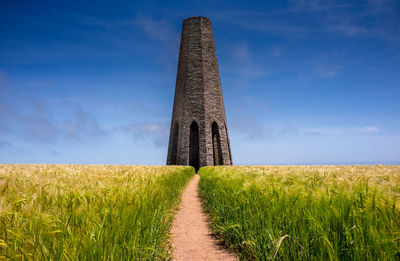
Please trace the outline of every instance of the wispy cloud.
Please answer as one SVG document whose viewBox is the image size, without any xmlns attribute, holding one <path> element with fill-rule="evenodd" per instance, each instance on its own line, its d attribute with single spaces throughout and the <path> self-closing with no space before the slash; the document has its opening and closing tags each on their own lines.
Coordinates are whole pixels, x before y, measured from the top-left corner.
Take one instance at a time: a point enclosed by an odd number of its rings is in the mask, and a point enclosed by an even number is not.
<svg viewBox="0 0 400 261">
<path fill-rule="evenodd" d="M 279 137 L 286 137 L 291 136 L 298 135 L 300 130 L 294 125 L 286 122 L 282 123 L 278 123 L 270 124 L 266 123 L 259 119 L 253 116 L 254 117 L 248 117 L 244 118 L 236 119 L 232 122 L 231 127 L 232 131 L 236 132 L 239 136 L 245 139 L 251 140 L 258 139 L 275 139 Z"/>
<path fill-rule="evenodd" d="M 148 16 L 140 15 L 134 20 L 134 24 L 138 25 L 151 39 L 160 41 L 167 45 L 172 45 L 174 46 L 179 43 L 179 35 L 173 30 L 171 25 L 169 21 L 165 19 L 160 20 L 156 20 Z"/>
<path fill-rule="evenodd" d="M 0 68 L 0 86 L 5 85 L 7 81 L 7 77 L 6 73 L 2 70 Z"/>
<path fill-rule="evenodd" d="M 121 131 L 127 135 L 132 137 L 133 141 L 143 140 L 147 140 L 152 142 L 155 146 L 160 147 L 167 146 L 168 141 L 169 125 L 165 122 L 133 122 L 122 127 L 121 126 Z"/>
<path fill-rule="evenodd" d="M 271 47 L 269 50 L 269 53 L 273 55 L 274 57 L 278 57 L 281 56 L 283 50 L 281 46 L 273 46 L 275 47 Z"/>
<path fill-rule="evenodd" d="M 229 126 L 230 129 L 239 136 L 244 139 L 252 140 L 257 139 L 273 139 L 284 136 L 291 136 L 297 134 L 299 130 L 295 125 L 288 122 L 282 122 L 274 123 L 265 121 L 266 116 L 271 115 L 271 110 L 265 102 L 258 100 L 251 96 L 247 96 L 240 99 L 242 106 L 238 106 L 233 110 L 232 121 Z"/>
<path fill-rule="evenodd" d="M 106 136 L 108 133 L 103 128 L 99 126 L 97 119 L 92 115 L 87 112 L 78 104 L 69 102 L 65 105 L 70 115 L 69 119 L 65 120 L 62 124 L 64 131 L 64 135 L 69 138 L 78 141 L 84 141 L 89 138 L 97 138 Z"/>
<path fill-rule="evenodd" d="M 229 127 L 233 131 L 238 133 L 238 134 L 246 139 L 252 139 L 270 137 L 272 136 L 272 130 L 268 128 L 258 119 L 253 115 L 249 114 L 251 113 L 242 112 L 235 115 L 232 122 Z"/>
<path fill-rule="evenodd" d="M 368 0 L 367 2 L 355 3 L 345 3 L 333 0 L 291 0 L 286 8 L 272 12 L 258 12 L 222 11 L 219 18 L 224 21 L 247 29 L 283 35 L 289 38 L 320 34 L 339 34 L 348 37 L 358 37 L 377 38 L 389 42 L 394 42 L 399 43 L 399 38 L 394 36 L 399 34 L 400 30 L 394 21 L 395 14 L 394 1 L 390 0 Z M 315 22 L 311 23 L 305 23 L 302 21 L 309 21 L 311 18 Z M 294 23 L 290 21 L 301 21 L 298 23 Z M 309 19 L 302 19 L 305 15 Z M 285 16 L 291 19 L 282 19 Z"/>
<path fill-rule="evenodd" d="M 375 38 L 390 42 L 399 42 L 397 37 L 392 37 L 399 34 L 400 29 L 393 20 L 395 10 L 394 1 L 390 0 L 367 0 L 366 2 L 354 3 L 343 3 L 333 0 L 312 0 L 308 1 L 304 0 L 293 0 L 291 10 L 295 12 L 307 12 L 317 17 L 320 22 L 319 32 L 336 33 L 349 37 L 360 37 Z"/>
<path fill-rule="evenodd" d="M 115 22 L 107 21 L 107 20 L 92 16 L 78 16 L 77 19 L 79 23 L 90 26 L 95 27 L 99 27 L 104 29 L 109 30 L 113 29 L 114 30 L 122 25 L 125 25 L 125 23 L 120 22 L 122 21 L 117 22 L 113 21 Z"/>
<path fill-rule="evenodd" d="M 348 136 L 375 136 L 382 131 L 378 126 L 366 126 L 362 127 L 350 126 L 326 127 L 302 127 L 290 122 L 267 122 L 262 118 L 258 118 L 256 115 L 241 109 L 239 112 L 234 115 L 232 122 L 230 125 L 231 130 L 240 137 L 251 140 L 258 139 L 272 139 L 296 136 L 322 136 L 329 136 L 333 137 L 337 136 L 341 137 Z"/>
<path fill-rule="evenodd" d="M 234 46 L 233 55 L 236 59 L 238 59 L 242 61 L 246 61 L 250 60 L 251 57 L 249 48 L 248 47 L 247 43 L 241 43 Z"/>
<path fill-rule="evenodd" d="M 335 78 L 338 73 L 342 67 L 343 66 L 338 65 L 334 65 L 328 64 L 320 63 L 315 66 L 315 71 L 317 75 L 318 76 L 322 78 L 331 78 L 329 79 Z"/>
<path fill-rule="evenodd" d="M 381 132 L 379 128 L 375 126 L 367 126 L 363 127 L 325 127 L 305 128 L 301 128 L 299 132 L 300 133 L 304 135 L 311 136 L 351 136 L 364 134 L 365 135 L 372 135 L 375 133 Z"/>
<path fill-rule="evenodd" d="M 393 11 L 393 3 L 397 1 L 389 0 L 367 0 L 367 2 L 368 6 L 373 13 L 376 13 L 389 12 Z"/>
<path fill-rule="evenodd" d="M 249 86 L 249 81 L 258 78 L 268 75 L 269 71 L 265 70 L 261 67 L 261 64 L 257 61 L 257 57 L 255 56 L 246 42 L 243 42 L 232 45 L 232 52 L 231 61 L 224 67 L 229 69 L 228 70 L 232 75 L 237 87 L 244 87 Z"/>
<path fill-rule="evenodd" d="M 359 6 L 360 6 L 360 4 L 352 3 L 338 3 L 337 1 L 333 0 L 290 0 L 290 6 L 289 11 L 294 13 L 298 12 L 311 13 L 322 12 L 334 10 L 346 9 L 350 7 Z"/>
<path fill-rule="evenodd" d="M 0 140 L 0 148 L 11 146 L 11 143 L 5 140 Z"/>
<path fill-rule="evenodd" d="M 362 35 L 364 35 L 368 33 L 371 33 L 371 30 L 369 30 L 366 28 L 365 27 L 352 24 L 348 21 L 344 21 L 339 24 L 327 26 L 326 29 L 330 31 L 340 33 L 350 37 Z"/>
<path fill-rule="evenodd" d="M 178 55 L 179 49 L 179 32 L 174 29 L 169 21 L 165 19 L 157 20 L 149 16 L 139 15 L 133 20 L 133 24 L 141 30 L 144 31 L 149 38 L 154 40 L 160 42 L 159 55 L 157 55 L 157 59 L 162 63 L 166 65 L 168 69 L 172 70 L 176 70 L 176 63 Z"/>
<path fill-rule="evenodd" d="M 303 75 L 304 74 L 312 74 L 317 77 L 319 78 L 323 78 L 332 79 L 336 77 L 339 74 L 343 67 L 342 65 L 336 62 L 337 58 L 334 54 L 319 54 L 318 56 L 312 57 L 308 60 L 305 63 L 303 68 L 299 68 Z"/>
<path fill-rule="evenodd" d="M 375 132 L 379 132 L 380 130 L 378 127 L 374 126 L 367 126 L 360 129 L 361 132 L 370 132 L 374 133 Z"/>
<path fill-rule="evenodd" d="M 390 0 L 367 0 L 368 4 L 373 5 L 381 5 L 386 4 L 392 1 Z"/>
<path fill-rule="evenodd" d="M 240 26 L 248 29 L 266 32 L 279 33 L 285 33 L 289 32 L 294 33 L 305 33 L 311 31 L 307 28 L 302 26 L 287 24 L 277 24 L 276 22 L 270 23 L 263 23 L 259 21 L 237 20 L 239 21 L 235 21 L 236 24 Z"/>
<path fill-rule="evenodd" d="M 89 140 L 106 136 L 107 132 L 99 126 L 96 118 L 85 111 L 79 104 L 68 101 L 62 101 L 59 110 L 64 117 L 56 117 L 46 100 L 37 98 L 24 100 L 24 107 L 15 106 L 14 104 L 10 104 L 5 101 L 0 100 L 0 117 L 2 120 L 0 123 L 0 135 L 5 136 L 21 138 L 28 142 L 48 144 L 57 142 L 58 140 L 63 139 L 79 142 L 85 142 Z"/>
<path fill-rule="evenodd" d="M 261 32 L 279 34 L 285 34 L 290 33 L 298 35 L 299 34 L 303 34 L 309 31 L 309 28 L 298 24 L 291 23 L 286 20 L 277 19 L 280 15 L 289 13 L 289 11 L 286 7 L 286 9 L 279 11 L 268 12 L 251 10 L 224 10 L 216 12 L 211 13 L 215 20 L 230 24 L 250 30 L 261 31 Z"/>
</svg>

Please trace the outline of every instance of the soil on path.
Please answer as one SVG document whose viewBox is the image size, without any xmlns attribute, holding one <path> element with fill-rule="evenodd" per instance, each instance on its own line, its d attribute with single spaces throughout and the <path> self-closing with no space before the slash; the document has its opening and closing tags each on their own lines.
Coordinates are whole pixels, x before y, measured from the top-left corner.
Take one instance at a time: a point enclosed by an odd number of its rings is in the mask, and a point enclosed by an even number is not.
<svg viewBox="0 0 400 261">
<path fill-rule="evenodd" d="M 235 256 L 226 250 L 217 239 L 213 237 L 208 228 L 208 220 L 206 215 L 202 212 L 201 201 L 199 196 L 198 187 L 200 177 L 197 173 L 194 178 L 190 181 L 182 195 L 182 200 L 179 211 L 176 215 L 172 229 L 172 237 L 171 242 L 174 249 L 173 256 L 175 260 L 237 260 Z"/>
</svg>

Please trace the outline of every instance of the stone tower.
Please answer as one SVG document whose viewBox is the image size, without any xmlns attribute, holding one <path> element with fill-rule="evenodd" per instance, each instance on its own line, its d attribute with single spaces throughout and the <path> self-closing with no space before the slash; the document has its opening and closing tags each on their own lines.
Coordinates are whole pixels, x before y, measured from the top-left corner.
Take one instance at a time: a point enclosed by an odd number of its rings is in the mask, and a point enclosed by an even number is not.
<svg viewBox="0 0 400 261">
<path fill-rule="evenodd" d="M 212 28 L 210 20 L 204 17 L 192 17 L 183 21 L 179 58 L 172 117 L 167 161 L 167 165 L 191 165 L 197 170 L 202 166 L 225 165 L 232 165 L 232 159 L 223 100 Z"/>
</svg>

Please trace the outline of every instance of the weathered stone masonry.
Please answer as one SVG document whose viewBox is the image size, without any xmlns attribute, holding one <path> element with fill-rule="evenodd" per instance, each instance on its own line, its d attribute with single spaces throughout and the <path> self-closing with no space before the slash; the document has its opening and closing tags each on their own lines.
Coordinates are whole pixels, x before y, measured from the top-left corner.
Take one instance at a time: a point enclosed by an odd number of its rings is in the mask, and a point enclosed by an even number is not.
<svg viewBox="0 0 400 261">
<path fill-rule="evenodd" d="M 232 159 L 223 100 L 212 28 L 210 20 L 204 17 L 190 17 L 183 22 L 176 84 L 171 126 L 167 161 L 167 165 L 192 165 L 197 169 L 202 166 L 219 165 L 232 165 Z"/>
</svg>

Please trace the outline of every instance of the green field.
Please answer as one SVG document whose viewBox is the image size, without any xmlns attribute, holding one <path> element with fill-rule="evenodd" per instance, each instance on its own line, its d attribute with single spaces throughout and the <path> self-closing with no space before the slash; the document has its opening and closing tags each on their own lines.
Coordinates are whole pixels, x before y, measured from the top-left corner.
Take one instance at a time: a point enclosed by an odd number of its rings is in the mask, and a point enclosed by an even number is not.
<svg viewBox="0 0 400 261">
<path fill-rule="evenodd" d="M 29 260 L 144 260 L 168 259 L 170 250 L 167 241 L 174 211 L 180 200 L 182 190 L 187 182 L 194 174 L 193 167 L 121 166 L 49 165 L 0 165 L 0 259 Z"/>
<path fill-rule="evenodd" d="M 302 260 L 400 260 L 400 166 L 381 166 L 271 166 L 249 167 L 206 167 L 200 169 L 200 190 L 206 210 L 210 214 L 213 230 L 224 239 L 228 246 L 238 252 L 242 260 L 271 260 L 275 259 Z"/>
</svg>

